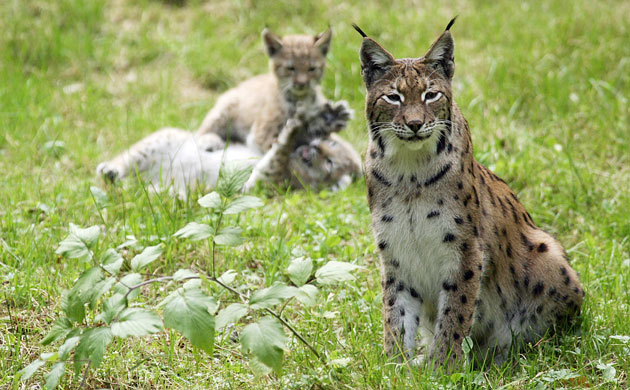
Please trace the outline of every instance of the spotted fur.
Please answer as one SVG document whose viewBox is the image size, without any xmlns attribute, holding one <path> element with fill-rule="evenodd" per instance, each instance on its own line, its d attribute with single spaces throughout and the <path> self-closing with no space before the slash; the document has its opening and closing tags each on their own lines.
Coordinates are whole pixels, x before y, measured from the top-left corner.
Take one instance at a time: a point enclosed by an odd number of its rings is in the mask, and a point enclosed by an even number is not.
<svg viewBox="0 0 630 390">
<path fill-rule="evenodd" d="M 364 36 L 360 52 L 363 78 L 367 89 L 366 112 L 370 140 L 365 165 L 368 198 L 374 234 L 380 254 L 383 293 L 385 350 L 391 356 L 402 352 L 410 358 L 415 354 L 418 327 L 425 328 L 428 357 L 437 365 L 450 364 L 463 358 L 462 342 L 469 335 L 474 343 L 473 356 L 483 361 L 493 359 L 498 363 L 502 361 L 510 347 L 518 341 L 533 342 L 562 323 L 575 318 L 579 313 L 584 294 L 576 273 L 571 267 L 562 246 L 551 236 L 537 227 L 517 197 L 504 181 L 474 159 L 468 124 L 453 99 L 451 84 L 454 71 L 454 41 L 448 28 L 435 42 L 423 57 L 396 59 L 373 39 Z"/>
</svg>

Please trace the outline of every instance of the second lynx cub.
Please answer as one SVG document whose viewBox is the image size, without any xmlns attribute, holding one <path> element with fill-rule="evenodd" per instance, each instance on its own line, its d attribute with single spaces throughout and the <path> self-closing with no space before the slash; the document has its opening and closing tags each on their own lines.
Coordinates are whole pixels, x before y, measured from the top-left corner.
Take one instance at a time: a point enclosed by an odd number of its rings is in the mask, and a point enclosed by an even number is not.
<svg viewBox="0 0 630 390">
<path fill-rule="evenodd" d="M 265 28 L 262 35 L 267 54 L 270 59 L 271 72 L 251 78 L 220 96 L 214 107 L 206 116 L 197 133 L 214 135 L 215 148 L 221 148 L 228 136 L 232 142 L 241 142 L 265 152 L 269 149 L 289 118 L 293 117 L 298 109 L 305 111 L 308 117 L 311 109 L 317 110 L 325 101 L 320 87 L 332 34 L 330 29 L 316 36 L 298 35 L 278 37 Z"/>
</svg>

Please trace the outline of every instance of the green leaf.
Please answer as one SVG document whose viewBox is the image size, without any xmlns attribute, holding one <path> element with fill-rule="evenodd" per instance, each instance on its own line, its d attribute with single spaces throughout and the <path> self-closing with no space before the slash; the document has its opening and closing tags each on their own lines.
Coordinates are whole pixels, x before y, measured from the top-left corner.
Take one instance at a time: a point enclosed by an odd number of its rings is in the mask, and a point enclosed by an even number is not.
<svg viewBox="0 0 630 390">
<path fill-rule="evenodd" d="M 219 312 L 216 318 L 216 329 L 220 329 L 232 323 L 236 322 L 248 313 L 248 308 L 246 305 L 239 303 L 233 303 L 228 306 Z"/>
<path fill-rule="evenodd" d="M 57 386 L 61 377 L 62 377 L 65 371 L 65 362 L 61 361 L 53 365 L 50 372 L 45 376 L 46 380 L 46 389 L 55 389 Z"/>
<path fill-rule="evenodd" d="M 201 289 L 193 287 L 187 288 L 182 287 L 170 294 L 160 305 L 164 307 L 163 317 L 165 326 L 177 330 L 190 340 L 192 344 L 202 349 L 208 353 L 212 353 L 213 347 L 215 327 L 214 318 L 212 314 L 216 310 L 217 304 L 213 298 L 204 293 Z"/>
<path fill-rule="evenodd" d="M 127 302 L 125 299 L 124 293 L 117 293 L 105 300 L 103 307 L 103 311 L 96 318 L 97 321 L 102 321 L 108 324 L 112 322 L 115 317 L 124 309 L 127 307 Z"/>
<path fill-rule="evenodd" d="M 220 170 L 216 188 L 216 191 L 222 196 L 229 199 L 239 192 L 244 184 L 250 176 L 253 168 L 252 166 L 240 166 L 236 164 L 224 164 Z"/>
<path fill-rule="evenodd" d="M 109 291 L 116 282 L 116 277 L 110 277 L 106 279 L 99 282 L 95 285 L 93 289 L 94 291 L 91 298 L 90 303 L 90 307 L 92 310 L 95 306 L 99 298 L 104 294 Z"/>
<path fill-rule="evenodd" d="M 306 284 L 298 288 L 295 295 L 296 299 L 306 306 L 311 306 L 315 304 L 317 296 L 319 292 L 316 286 L 310 284 Z"/>
<path fill-rule="evenodd" d="M 297 286 L 301 286 L 305 284 L 308 280 L 311 275 L 313 268 L 313 264 L 311 259 L 307 258 L 299 257 L 300 258 L 293 259 L 287 270 L 290 280 Z"/>
<path fill-rule="evenodd" d="M 27 366 L 18 372 L 18 374 L 21 380 L 24 381 L 28 380 L 37 370 L 45 364 L 44 360 L 37 359 L 31 363 Z"/>
<path fill-rule="evenodd" d="M 208 208 L 216 209 L 220 208 L 222 204 L 220 195 L 216 192 L 213 191 L 199 199 L 198 202 L 201 207 Z"/>
<path fill-rule="evenodd" d="M 260 207 L 264 205 L 262 201 L 258 198 L 254 196 L 242 196 L 237 198 L 230 202 L 224 212 L 224 214 L 237 214 L 250 209 Z"/>
<path fill-rule="evenodd" d="M 214 233 L 213 229 L 209 225 L 195 222 L 191 222 L 173 234 L 174 237 L 187 238 L 191 239 L 192 241 L 196 241 L 206 239 Z"/>
<path fill-rule="evenodd" d="M 91 258 L 91 252 L 83 241 L 73 234 L 69 234 L 59 245 L 55 252 L 57 254 L 71 258 Z"/>
<path fill-rule="evenodd" d="M 272 369 L 264 364 L 255 356 L 250 356 L 249 365 L 251 369 L 256 376 L 263 376 L 267 375 L 272 372 Z"/>
<path fill-rule="evenodd" d="M 464 355 L 468 355 L 472 350 L 474 345 L 473 339 L 469 336 L 466 336 L 463 340 L 462 344 L 462 348 Z"/>
<path fill-rule="evenodd" d="M 362 267 L 354 264 L 336 261 L 330 261 L 316 271 L 315 275 L 318 283 L 323 284 L 332 284 L 350 280 L 354 280 L 354 276 L 350 272 Z"/>
<path fill-rule="evenodd" d="M 75 336 L 67 339 L 60 347 L 58 351 L 58 356 L 59 360 L 64 361 L 65 361 L 72 350 L 76 347 L 80 340 L 80 336 Z"/>
<path fill-rule="evenodd" d="M 124 260 L 120 254 L 114 249 L 110 248 L 102 255 L 100 263 L 103 268 L 108 272 L 112 274 L 117 274 L 123 264 Z"/>
<path fill-rule="evenodd" d="M 198 274 L 188 269 L 181 269 L 174 273 L 173 275 L 173 280 L 177 281 L 181 281 L 187 279 L 195 277 L 198 277 Z"/>
<path fill-rule="evenodd" d="M 71 234 L 75 236 L 81 240 L 88 247 L 92 247 L 97 241 L 100 234 L 100 230 L 98 226 L 93 226 L 86 228 L 81 228 L 78 226 L 70 223 L 69 229 Z"/>
<path fill-rule="evenodd" d="M 92 363 L 92 368 L 97 368 L 101 363 L 108 344 L 111 342 L 113 336 L 110 328 L 106 327 L 101 327 L 97 328 L 91 328 L 84 331 L 74 354 L 74 364 L 75 372 L 78 372 L 83 364 L 88 360 Z"/>
<path fill-rule="evenodd" d="M 617 382 L 616 375 L 616 370 L 612 363 L 607 363 L 599 362 L 596 367 L 600 370 L 602 371 L 602 375 L 606 382 L 612 381 Z"/>
<path fill-rule="evenodd" d="M 240 244 L 243 240 L 241 234 L 243 230 L 239 227 L 226 226 L 220 229 L 218 233 L 214 238 L 214 242 L 219 245 L 223 245 L 232 246 Z"/>
<path fill-rule="evenodd" d="M 65 304 L 62 304 L 62 308 L 69 318 L 77 322 L 81 322 L 85 315 L 85 310 L 84 305 L 91 302 L 95 294 L 98 292 L 95 288 L 96 285 L 104 279 L 101 268 L 93 267 L 84 272 L 77 280 L 65 299 Z"/>
<path fill-rule="evenodd" d="M 255 291 L 250 298 L 250 305 L 252 309 L 262 309 L 271 307 L 277 305 L 286 299 L 295 295 L 297 290 L 295 287 L 290 287 L 283 283 L 279 282 L 270 287 Z"/>
<path fill-rule="evenodd" d="M 137 271 L 149 264 L 155 260 L 160 256 L 162 252 L 162 248 L 161 244 L 157 244 L 159 245 L 151 246 L 146 248 L 139 254 L 134 257 L 131 261 L 131 267 L 133 271 Z"/>
<path fill-rule="evenodd" d="M 100 188 L 95 186 L 91 186 L 90 191 L 95 201 L 95 203 L 98 208 L 102 208 L 106 206 L 108 201 L 108 197 L 106 192 Z"/>
<path fill-rule="evenodd" d="M 279 373 L 281 369 L 283 353 L 287 339 L 281 325 L 276 319 L 269 317 L 265 317 L 254 323 L 248 325 L 242 330 L 240 338 L 244 353 L 255 356 L 261 363 Z"/>
<path fill-rule="evenodd" d="M 73 324 L 71 320 L 65 317 L 61 317 L 56 320 L 48 334 L 39 342 L 43 345 L 47 345 L 65 337 L 73 328 Z"/>
<path fill-rule="evenodd" d="M 222 274 L 222 275 L 217 279 L 224 284 L 228 285 L 232 283 L 235 279 L 237 275 L 237 272 L 233 270 L 228 270 Z"/>
<path fill-rule="evenodd" d="M 158 332 L 162 329 L 162 320 L 154 313 L 144 309 L 134 308 L 127 308 L 121 312 L 118 318 L 118 321 L 113 323 L 111 327 L 112 334 L 115 336 L 124 338 L 130 336 L 143 336 Z"/>
</svg>

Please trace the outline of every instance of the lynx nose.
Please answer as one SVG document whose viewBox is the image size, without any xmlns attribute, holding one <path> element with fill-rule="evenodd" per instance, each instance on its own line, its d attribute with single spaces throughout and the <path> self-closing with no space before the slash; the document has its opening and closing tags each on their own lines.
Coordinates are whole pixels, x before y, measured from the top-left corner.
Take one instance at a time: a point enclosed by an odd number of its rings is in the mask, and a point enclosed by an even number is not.
<svg viewBox="0 0 630 390">
<path fill-rule="evenodd" d="M 414 133 L 418 133 L 422 127 L 423 126 L 423 122 L 419 120 L 413 120 L 406 123 L 407 127 L 413 131 Z"/>
</svg>

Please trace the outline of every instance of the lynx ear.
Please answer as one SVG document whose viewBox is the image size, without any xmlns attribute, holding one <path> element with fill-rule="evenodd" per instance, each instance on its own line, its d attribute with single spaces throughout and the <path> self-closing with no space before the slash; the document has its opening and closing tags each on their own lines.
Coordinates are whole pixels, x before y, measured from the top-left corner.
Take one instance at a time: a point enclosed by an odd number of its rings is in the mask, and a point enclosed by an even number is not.
<svg viewBox="0 0 630 390">
<path fill-rule="evenodd" d="M 314 37 L 314 47 L 319 48 L 323 56 L 327 55 L 329 49 L 332 36 L 332 29 L 329 27 L 327 30 L 319 34 Z"/>
<path fill-rule="evenodd" d="M 271 57 L 275 56 L 283 47 L 281 40 L 281 38 L 272 33 L 268 28 L 265 28 L 262 33 L 262 37 L 264 42 L 266 51 L 268 56 Z"/>
<path fill-rule="evenodd" d="M 449 30 L 456 19 L 452 19 L 447 28 L 433 44 L 422 60 L 427 63 L 443 74 L 447 79 L 451 80 L 454 73 L 454 41 Z"/>
<path fill-rule="evenodd" d="M 367 86 L 371 84 L 385 75 L 391 66 L 395 64 L 395 59 L 391 54 L 375 41 L 368 37 L 364 37 L 360 50 L 360 56 L 362 72 L 362 75 Z"/>
</svg>

